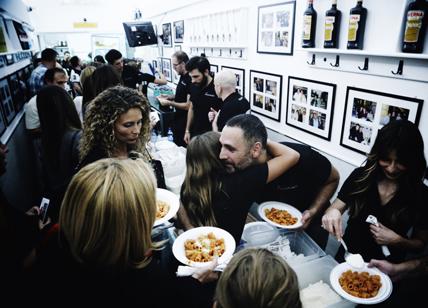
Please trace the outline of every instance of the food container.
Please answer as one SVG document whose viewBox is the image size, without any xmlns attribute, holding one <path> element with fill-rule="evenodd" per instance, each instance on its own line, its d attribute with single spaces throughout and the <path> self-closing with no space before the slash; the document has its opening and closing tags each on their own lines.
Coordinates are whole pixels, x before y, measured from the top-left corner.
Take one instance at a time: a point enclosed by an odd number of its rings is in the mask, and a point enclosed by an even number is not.
<svg viewBox="0 0 428 308">
<path fill-rule="evenodd" d="M 312 238 L 302 231 L 294 231 L 280 230 L 280 234 L 285 236 L 289 239 L 291 251 L 297 254 L 302 254 L 306 257 L 305 260 L 307 261 L 325 256 L 326 254 L 318 245 Z"/>
<path fill-rule="evenodd" d="M 299 283 L 299 289 L 301 290 L 307 287 L 311 284 L 315 284 L 321 280 L 326 284 L 328 284 L 333 291 L 333 288 L 330 283 L 330 273 L 333 268 L 338 264 L 334 258 L 329 255 L 324 256 L 302 264 L 289 264 L 295 271 L 297 275 Z M 332 305 L 326 306 L 329 308 L 337 308 L 354 307 L 357 305 L 342 298 L 340 301 Z"/>
<path fill-rule="evenodd" d="M 261 245 L 265 245 L 270 243 L 277 239 L 279 235 L 279 231 L 274 227 L 265 222 L 252 222 L 246 224 L 243 231 L 242 238 L 246 243 L 246 247 L 256 247 Z"/>
</svg>

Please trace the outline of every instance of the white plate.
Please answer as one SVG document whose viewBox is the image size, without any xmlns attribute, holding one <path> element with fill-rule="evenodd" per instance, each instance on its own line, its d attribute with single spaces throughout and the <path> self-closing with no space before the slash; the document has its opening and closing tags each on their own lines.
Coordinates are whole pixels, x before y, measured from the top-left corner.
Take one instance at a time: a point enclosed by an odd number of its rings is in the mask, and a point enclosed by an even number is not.
<svg viewBox="0 0 428 308">
<path fill-rule="evenodd" d="M 302 214 L 299 210 L 292 206 L 285 203 L 283 203 L 275 201 L 269 201 L 263 203 L 259 205 L 258 212 L 258 213 L 263 220 L 272 225 L 280 228 L 289 229 L 294 229 L 298 228 L 302 226 Z M 284 210 L 288 211 L 291 215 L 297 218 L 297 222 L 295 224 L 286 226 L 287 225 L 282 225 L 274 222 L 267 218 L 265 214 L 265 209 L 272 209 L 270 208 L 275 208 L 280 210 Z"/>
<path fill-rule="evenodd" d="M 391 294 L 393 289 L 391 279 L 385 274 L 376 268 L 368 268 L 366 263 L 364 269 L 357 269 L 352 267 L 345 262 L 340 264 L 333 268 L 330 274 L 330 282 L 333 288 L 339 295 L 348 300 L 355 303 L 360 304 L 376 304 L 385 301 Z M 356 297 L 348 293 L 340 287 L 339 278 L 343 272 L 348 270 L 362 272 L 366 271 L 371 275 L 378 275 L 381 277 L 381 281 L 382 285 L 378 293 L 375 297 L 369 298 L 362 298 Z"/>
<path fill-rule="evenodd" d="M 180 205 L 179 198 L 177 195 L 165 189 L 157 188 L 156 195 L 157 200 L 163 201 L 169 205 L 169 210 L 167 214 L 163 217 L 157 220 L 155 220 L 154 226 L 157 226 L 166 222 L 170 219 L 176 214 L 178 210 Z"/>
<path fill-rule="evenodd" d="M 222 256 L 218 258 L 218 264 L 222 264 L 224 262 L 229 260 L 232 256 L 235 250 L 236 245 L 234 239 L 230 233 L 222 229 L 215 227 L 198 227 L 189 230 L 179 235 L 176 239 L 173 244 L 172 250 L 174 255 L 176 259 L 184 264 L 194 267 L 204 267 L 208 266 L 212 262 L 195 262 L 190 260 L 185 256 L 185 252 L 184 245 L 185 241 L 189 239 L 196 239 L 202 235 L 206 235 L 212 231 L 217 238 L 223 238 L 225 245 L 225 250 Z"/>
</svg>

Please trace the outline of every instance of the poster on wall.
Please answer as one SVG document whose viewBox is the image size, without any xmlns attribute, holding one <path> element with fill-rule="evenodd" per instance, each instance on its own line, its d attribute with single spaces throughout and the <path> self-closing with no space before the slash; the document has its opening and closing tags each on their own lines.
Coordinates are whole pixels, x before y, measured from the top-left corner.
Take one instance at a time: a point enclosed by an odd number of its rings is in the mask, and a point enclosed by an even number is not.
<svg viewBox="0 0 428 308">
<path fill-rule="evenodd" d="M 169 58 L 161 58 L 161 68 L 162 72 L 165 77 L 167 81 L 172 82 L 172 76 L 171 63 L 171 59 Z"/>
<path fill-rule="evenodd" d="M 414 98 L 352 87 L 348 87 L 346 96 L 344 117 L 342 126 L 341 145 L 348 148 L 363 154 L 369 153 L 371 148 L 374 143 L 379 129 L 393 120 L 406 119 L 418 125 L 423 103 L 423 100 Z"/>
<path fill-rule="evenodd" d="M 243 96 L 245 96 L 245 70 L 243 69 L 232 67 L 226 66 L 222 66 L 222 70 L 228 70 L 234 73 L 236 77 L 237 84 L 236 88 L 239 94 L 240 94 Z"/>
<path fill-rule="evenodd" d="M 181 21 L 176 21 L 173 23 L 174 27 L 174 43 L 183 43 L 184 33 L 184 20 L 179 20 Z"/>
<path fill-rule="evenodd" d="M 290 76 L 288 82 L 287 108 L 286 111 L 286 124 L 330 141 L 334 107 L 336 84 L 327 83 Z"/>
<path fill-rule="evenodd" d="M 281 120 L 280 119 L 281 103 L 282 75 L 273 74 L 250 70 L 250 107 L 252 111 L 277 121 Z"/>
<path fill-rule="evenodd" d="M 293 54 L 294 21 L 295 15 L 295 1 L 290 1 L 282 3 L 269 5 L 258 7 L 258 21 L 257 44 L 257 53 L 269 53 L 289 55 Z"/>
<path fill-rule="evenodd" d="M 172 36 L 171 27 L 171 23 L 164 23 L 166 24 L 162 24 L 163 35 L 162 37 L 163 45 L 166 47 L 172 47 Z"/>
</svg>

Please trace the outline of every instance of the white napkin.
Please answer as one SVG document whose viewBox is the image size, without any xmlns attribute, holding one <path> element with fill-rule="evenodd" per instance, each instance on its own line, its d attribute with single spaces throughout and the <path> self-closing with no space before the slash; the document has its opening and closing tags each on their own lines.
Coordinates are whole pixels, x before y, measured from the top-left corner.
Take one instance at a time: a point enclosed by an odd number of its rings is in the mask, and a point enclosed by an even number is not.
<svg viewBox="0 0 428 308">
<path fill-rule="evenodd" d="M 176 274 L 178 276 L 176 277 L 193 276 L 195 273 L 208 270 L 212 267 L 208 265 L 206 267 L 202 267 L 198 268 L 189 266 L 178 266 Z M 218 271 L 222 272 L 226 267 L 230 259 L 222 263 L 217 265 L 213 270 L 214 271 Z"/>
</svg>

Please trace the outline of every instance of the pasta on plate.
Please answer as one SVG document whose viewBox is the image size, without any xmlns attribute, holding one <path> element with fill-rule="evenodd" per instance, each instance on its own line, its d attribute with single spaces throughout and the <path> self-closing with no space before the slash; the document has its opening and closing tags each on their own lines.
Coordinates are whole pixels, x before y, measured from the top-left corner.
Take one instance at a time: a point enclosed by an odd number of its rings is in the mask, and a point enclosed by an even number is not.
<svg viewBox="0 0 428 308">
<path fill-rule="evenodd" d="M 263 211 L 265 211 L 265 216 L 270 220 L 278 224 L 288 226 L 296 224 L 298 220 L 297 218 L 293 216 L 286 210 L 282 210 L 275 208 L 267 209 L 267 208 Z"/>
<path fill-rule="evenodd" d="M 156 219 L 157 220 L 161 218 L 165 217 L 165 216 L 169 211 L 170 206 L 166 202 L 158 200 L 157 202 L 157 206 Z"/>
<path fill-rule="evenodd" d="M 186 240 L 184 244 L 185 254 L 186 258 L 194 262 L 207 262 L 211 261 L 215 257 L 221 257 L 225 250 L 225 243 L 223 238 L 217 238 L 212 231 L 206 235 L 202 235 L 195 239 L 190 239 Z"/>
<path fill-rule="evenodd" d="M 339 278 L 339 283 L 343 290 L 349 294 L 356 297 L 363 298 L 372 298 L 376 296 L 382 286 L 381 279 L 380 275 L 371 275 L 367 272 L 360 272 L 348 270 L 343 272 Z"/>
</svg>

